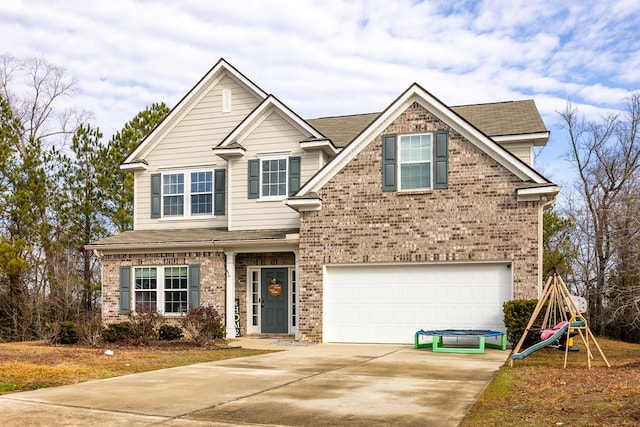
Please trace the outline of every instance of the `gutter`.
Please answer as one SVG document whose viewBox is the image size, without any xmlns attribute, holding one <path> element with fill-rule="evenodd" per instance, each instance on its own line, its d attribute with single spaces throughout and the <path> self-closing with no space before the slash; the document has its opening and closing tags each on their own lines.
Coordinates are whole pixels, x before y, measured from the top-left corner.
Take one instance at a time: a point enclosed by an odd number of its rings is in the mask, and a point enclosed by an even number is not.
<svg viewBox="0 0 640 427">
<path fill-rule="evenodd" d="M 219 252 L 221 248 L 261 248 L 279 246 L 288 246 L 297 247 L 299 243 L 299 233 L 287 234 L 284 239 L 267 239 L 245 240 L 216 240 L 192 242 L 159 242 L 137 243 L 120 243 L 100 245 L 85 245 L 84 249 L 100 253 L 102 257 L 102 252 L 125 252 L 149 250 L 162 250 L 167 251 L 168 249 L 172 251 L 176 249 L 204 249 L 209 250 L 214 249 Z"/>
</svg>

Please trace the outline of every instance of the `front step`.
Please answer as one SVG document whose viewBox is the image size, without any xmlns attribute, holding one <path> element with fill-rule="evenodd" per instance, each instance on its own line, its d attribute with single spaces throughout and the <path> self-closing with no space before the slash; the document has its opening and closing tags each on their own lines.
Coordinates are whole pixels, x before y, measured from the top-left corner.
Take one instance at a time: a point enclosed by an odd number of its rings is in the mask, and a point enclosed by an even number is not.
<svg viewBox="0 0 640 427">
<path fill-rule="evenodd" d="M 294 334 L 288 334 L 268 333 L 264 333 L 262 334 L 251 334 L 245 335 L 243 336 L 247 338 L 264 339 L 275 339 L 292 340 L 296 339 Z"/>
</svg>

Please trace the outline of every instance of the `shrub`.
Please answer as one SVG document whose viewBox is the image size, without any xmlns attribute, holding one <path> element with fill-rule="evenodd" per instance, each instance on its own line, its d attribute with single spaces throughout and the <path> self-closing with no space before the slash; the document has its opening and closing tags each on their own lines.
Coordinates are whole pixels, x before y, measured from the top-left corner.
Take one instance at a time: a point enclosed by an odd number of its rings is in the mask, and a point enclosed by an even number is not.
<svg viewBox="0 0 640 427">
<path fill-rule="evenodd" d="M 61 328 L 60 331 L 60 344 L 76 344 L 79 340 L 78 334 L 76 328 L 76 323 L 69 321 L 59 323 Z"/>
<path fill-rule="evenodd" d="M 524 333 L 537 304 L 538 300 L 534 299 L 526 300 L 521 299 L 506 301 L 503 305 L 504 321 L 507 332 L 507 340 L 516 345 Z M 536 330 L 529 330 L 523 346 L 527 347 L 539 341 L 540 332 L 539 328 Z M 534 322 L 534 325 L 540 325 L 541 322 Z M 541 316 L 545 310 L 541 310 Z"/>
<path fill-rule="evenodd" d="M 123 322 L 110 324 L 105 327 L 102 332 L 102 338 L 107 342 L 113 343 L 120 342 L 129 342 L 133 340 L 133 337 L 131 323 L 127 321 Z"/>
<path fill-rule="evenodd" d="M 220 315 L 215 308 L 208 306 L 201 306 L 199 307 L 190 309 L 180 320 L 183 329 L 189 334 L 196 344 L 202 346 L 206 345 L 215 339 L 224 338 L 226 334 L 224 324 Z"/>
<path fill-rule="evenodd" d="M 75 323 L 71 321 L 61 321 L 55 323 L 51 325 L 47 324 L 47 334 L 46 341 L 50 344 L 73 344 L 78 343 L 79 339 Z"/>
<path fill-rule="evenodd" d="M 136 344 L 147 345 L 151 341 L 157 339 L 158 335 L 158 327 L 162 321 L 162 317 L 157 311 L 145 310 L 143 311 L 131 312 L 127 315 L 131 324 L 132 337 Z"/>
<path fill-rule="evenodd" d="M 80 341 L 88 345 L 93 347 L 97 346 L 100 341 L 103 327 L 100 315 L 101 314 L 93 312 L 95 313 L 88 313 L 81 316 L 78 321 L 77 330 Z"/>
<path fill-rule="evenodd" d="M 181 339 L 183 336 L 183 329 L 178 326 L 164 324 L 160 326 L 158 333 L 160 340 L 171 341 Z"/>
</svg>

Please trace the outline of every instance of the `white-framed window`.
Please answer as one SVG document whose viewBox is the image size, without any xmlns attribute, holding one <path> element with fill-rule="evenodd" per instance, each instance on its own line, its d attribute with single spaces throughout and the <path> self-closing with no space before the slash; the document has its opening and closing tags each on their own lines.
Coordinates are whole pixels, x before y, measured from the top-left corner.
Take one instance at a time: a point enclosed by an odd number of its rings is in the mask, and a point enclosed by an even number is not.
<svg viewBox="0 0 640 427">
<path fill-rule="evenodd" d="M 248 198 L 265 200 L 269 201 L 274 200 L 281 200 L 296 191 L 300 187 L 301 181 L 301 157 L 296 156 L 276 155 L 271 155 L 248 160 Z"/>
<path fill-rule="evenodd" d="M 174 313 L 183 313 L 188 311 L 188 287 L 189 283 L 188 270 L 188 266 L 164 266 L 160 267 L 134 267 L 134 306 L 136 311 L 155 311 L 167 314 Z"/>
<path fill-rule="evenodd" d="M 211 216 L 213 213 L 213 187 L 214 183 L 213 178 L 214 175 L 212 169 L 199 171 L 183 172 L 168 172 L 162 174 L 162 217 L 179 217 L 202 216 Z"/>
<path fill-rule="evenodd" d="M 282 197 L 287 195 L 288 167 L 287 169 L 288 158 L 277 158 L 275 159 L 262 159 L 260 163 L 261 169 L 261 198 L 278 197 Z"/>
<path fill-rule="evenodd" d="M 135 311 L 158 311 L 158 292 L 157 267 L 136 267 L 134 273 L 135 305 Z"/>
<path fill-rule="evenodd" d="M 298 308 L 297 305 L 297 282 L 296 269 L 292 268 L 290 271 L 291 295 L 291 326 L 295 328 L 297 325 Z"/>
<path fill-rule="evenodd" d="M 428 189 L 432 187 L 432 182 L 431 178 L 432 172 L 432 134 L 415 134 L 411 135 L 399 135 L 398 153 L 399 165 L 398 172 L 399 176 L 400 190 Z"/>
<path fill-rule="evenodd" d="M 163 174 L 162 179 L 162 186 L 163 216 L 184 216 L 184 192 L 185 188 L 184 183 L 184 173 L 171 173 L 169 174 Z"/>
<path fill-rule="evenodd" d="M 260 310 L 260 270 L 252 270 L 250 273 L 251 280 L 250 281 L 250 292 L 251 326 L 257 327 L 261 323 L 259 322 Z"/>
<path fill-rule="evenodd" d="M 213 211 L 213 175 L 212 171 L 204 171 L 200 172 L 191 172 L 191 215 L 211 215 Z"/>
</svg>

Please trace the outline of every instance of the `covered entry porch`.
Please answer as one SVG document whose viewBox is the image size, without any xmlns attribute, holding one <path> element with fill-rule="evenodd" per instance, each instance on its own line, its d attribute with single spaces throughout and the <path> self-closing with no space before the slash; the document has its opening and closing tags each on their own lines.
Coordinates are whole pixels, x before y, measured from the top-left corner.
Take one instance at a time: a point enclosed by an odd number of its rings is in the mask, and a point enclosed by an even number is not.
<svg viewBox="0 0 640 427">
<path fill-rule="evenodd" d="M 299 255 L 297 235 L 287 235 L 286 240 L 276 242 L 272 240 L 259 242 L 227 242 L 217 243 L 217 246 L 224 246 L 226 283 L 225 284 L 225 314 L 226 334 L 228 338 L 250 335 L 271 334 L 298 336 L 298 315 L 299 311 L 298 278 Z"/>
</svg>

